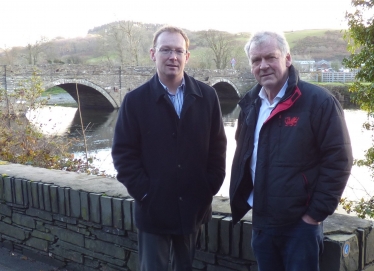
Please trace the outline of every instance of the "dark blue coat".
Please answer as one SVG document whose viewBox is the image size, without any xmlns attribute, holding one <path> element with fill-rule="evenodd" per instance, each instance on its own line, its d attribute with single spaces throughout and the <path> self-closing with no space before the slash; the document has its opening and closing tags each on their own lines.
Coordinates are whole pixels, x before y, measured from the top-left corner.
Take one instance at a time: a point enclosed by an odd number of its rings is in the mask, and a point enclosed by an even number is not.
<svg viewBox="0 0 374 271">
<path fill-rule="evenodd" d="M 317 221 L 322 221 L 336 209 L 349 177 L 353 159 L 349 135 L 344 118 L 344 113 L 339 103 L 330 92 L 320 87 L 300 80 L 295 69 L 292 65 L 289 69 L 288 87 L 284 96 L 271 113 L 268 119 L 264 122 L 259 135 L 255 182 L 253 188 L 249 163 L 253 150 L 254 134 L 261 102 L 258 94 L 262 86 L 257 84 L 240 102 L 241 112 L 238 123 L 237 136 L 237 147 L 234 157 L 231 174 L 230 193 L 230 201 L 234 224 L 238 222 L 251 208 L 246 201 L 254 188 L 254 198 L 252 218 L 254 227 L 274 227 L 295 223 L 306 213 Z"/>
<path fill-rule="evenodd" d="M 136 226 L 141 230 L 152 233 L 179 234 L 189 234 L 198 230 L 199 226 L 211 219 L 211 207 L 212 197 L 219 191 L 225 176 L 226 139 L 218 97 L 213 88 L 184 74 L 185 83 L 184 102 L 179 119 L 167 94 L 156 75 L 143 85 L 127 94 L 121 106 L 115 131 L 112 152 L 113 162 L 118 173 L 117 179 L 125 185 L 129 193 L 135 200 L 135 214 Z"/>
</svg>

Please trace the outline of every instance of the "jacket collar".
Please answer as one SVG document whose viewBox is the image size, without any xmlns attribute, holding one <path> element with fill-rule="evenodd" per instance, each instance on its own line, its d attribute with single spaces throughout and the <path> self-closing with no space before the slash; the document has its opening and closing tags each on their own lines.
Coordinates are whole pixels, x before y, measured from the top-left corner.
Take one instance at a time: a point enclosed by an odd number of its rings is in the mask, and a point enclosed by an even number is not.
<svg viewBox="0 0 374 271">
<path fill-rule="evenodd" d="M 283 100 L 289 97 L 294 91 L 296 86 L 297 86 L 299 79 L 298 73 L 296 69 L 295 69 L 293 65 L 289 66 L 289 71 L 288 86 L 286 90 L 285 94 L 282 99 Z M 260 91 L 262 87 L 262 85 L 258 84 L 256 84 L 238 103 L 241 108 L 244 108 L 252 102 L 256 100 Z"/>
<path fill-rule="evenodd" d="M 299 76 L 298 72 L 294 67 L 292 64 L 289 68 L 289 72 L 288 87 L 286 90 L 285 96 L 283 97 L 288 97 L 295 89 L 295 88 L 299 82 Z"/>
<path fill-rule="evenodd" d="M 199 97 L 203 97 L 201 90 L 196 81 L 194 78 L 190 77 L 184 72 L 184 77 L 185 83 L 184 94 L 186 98 L 189 95 L 191 95 Z M 149 83 L 151 88 L 151 92 L 156 102 L 157 102 L 163 97 L 167 94 L 164 88 L 160 82 L 157 73 L 150 79 Z"/>
</svg>

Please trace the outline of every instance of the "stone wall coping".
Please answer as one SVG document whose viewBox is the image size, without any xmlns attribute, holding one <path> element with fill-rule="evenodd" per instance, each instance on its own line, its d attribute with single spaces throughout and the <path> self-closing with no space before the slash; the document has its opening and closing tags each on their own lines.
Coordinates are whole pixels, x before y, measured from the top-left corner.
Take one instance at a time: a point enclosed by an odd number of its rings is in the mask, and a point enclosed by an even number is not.
<svg viewBox="0 0 374 271">
<path fill-rule="evenodd" d="M 131 198 L 124 185 L 115 179 L 101 176 L 89 175 L 80 173 L 34 167 L 18 164 L 14 164 L 6 162 L 2 162 L 0 165 L 0 174 L 5 174 L 10 177 L 24 179 L 31 181 L 47 183 L 73 189 L 73 190 L 82 191 L 90 193 L 94 193 L 105 194 L 105 196 L 124 198 Z M 324 222 L 324 234 L 348 234 L 353 233 L 358 229 L 366 229 L 373 226 L 373 221 L 361 219 L 355 216 L 335 213 L 327 218 Z M 224 197 L 215 196 L 213 200 L 213 213 L 231 217 L 231 213 L 229 203 L 229 199 Z M 252 214 L 250 210 L 242 220 L 245 221 L 252 221 Z"/>
</svg>

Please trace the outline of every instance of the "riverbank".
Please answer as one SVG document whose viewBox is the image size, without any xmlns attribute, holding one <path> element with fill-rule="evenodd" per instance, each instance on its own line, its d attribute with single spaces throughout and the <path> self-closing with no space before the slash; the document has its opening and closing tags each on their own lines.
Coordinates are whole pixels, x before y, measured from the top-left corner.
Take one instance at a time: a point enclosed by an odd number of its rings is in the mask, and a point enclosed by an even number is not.
<svg viewBox="0 0 374 271">
<path fill-rule="evenodd" d="M 49 99 L 47 103 L 49 105 L 55 105 L 55 104 L 59 105 L 63 105 L 70 104 L 68 105 L 75 104 L 76 104 L 76 102 L 73 98 L 69 93 L 58 93 L 60 94 L 56 94 L 50 95 Z"/>
</svg>

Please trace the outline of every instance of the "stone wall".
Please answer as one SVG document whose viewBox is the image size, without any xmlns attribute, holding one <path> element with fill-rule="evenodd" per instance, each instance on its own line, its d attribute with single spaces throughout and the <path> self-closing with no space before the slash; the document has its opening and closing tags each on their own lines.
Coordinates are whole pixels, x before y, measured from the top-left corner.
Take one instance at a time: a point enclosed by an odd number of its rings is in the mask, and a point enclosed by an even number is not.
<svg viewBox="0 0 374 271">
<path fill-rule="evenodd" d="M 105 270 L 109 271 L 120 270 L 133 271 L 137 270 L 137 230 L 134 224 L 133 212 L 134 202 L 122 185 L 114 179 L 54 170 L 50 170 L 19 165 L 1 163 L 0 168 L 0 245 L 22 254 L 68 270 Z M 193 270 L 218 271 L 257 271 L 256 262 L 250 247 L 251 233 L 251 213 L 247 214 L 241 222 L 232 227 L 228 198 L 215 197 L 213 204 L 214 215 L 212 221 L 204 226 L 196 253 Z M 374 270 L 374 235 L 371 221 L 362 220 L 355 217 L 335 214 L 325 221 L 324 228 L 326 237 L 325 250 L 321 259 L 321 271 L 339 271 Z"/>
</svg>

